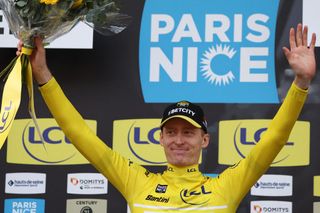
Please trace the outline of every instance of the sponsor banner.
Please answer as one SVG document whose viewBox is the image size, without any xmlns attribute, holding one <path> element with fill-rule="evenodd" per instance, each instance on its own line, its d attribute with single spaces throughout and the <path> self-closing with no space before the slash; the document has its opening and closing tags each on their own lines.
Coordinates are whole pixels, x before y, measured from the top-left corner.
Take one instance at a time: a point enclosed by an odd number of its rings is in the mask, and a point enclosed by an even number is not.
<svg viewBox="0 0 320 213">
<path fill-rule="evenodd" d="M 320 202 L 314 202 L 313 205 L 313 213 L 320 213 Z"/>
<path fill-rule="evenodd" d="M 5 193 L 12 194 L 42 194 L 46 192 L 46 174 L 42 173 L 8 173 L 6 174 L 5 183 L 6 183 L 5 188 Z"/>
<path fill-rule="evenodd" d="M 60 165 L 83 164 L 87 164 L 89 163 L 65 136 L 55 120 L 50 118 L 51 119 L 37 119 L 44 141 L 42 142 L 38 135 L 34 124 L 31 119 L 19 119 L 14 121 L 12 128 L 8 136 L 7 151 L 7 163 L 40 165 Z M 92 130 L 96 132 L 97 127 L 96 121 L 92 120 L 86 120 L 87 123 Z"/>
<path fill-rule="evenodd" d="M 316 33 L 316 35 L 320 35 L 320 27 L 318 21 L 319 19 L 320 21 L 320 14 L 318 8 L 320 8 L 320 2 L 317 0 L 302 0 L 303 4 L 302 9 L 303 9 L 302 14 L 302 19 L 303 25 L 307 25 L 309 29 L 309 32 L 312 32 Z M 311 40 L 311 36 L 312 34 L 310 33 L 308 36 L 308 42 L 312 41 Z M 317 38 L 316 45 L 316 46 L 320 46 L 320 43 L 318 39 Z"/>
<path fill-rule="evenodd" d="M 113 123 L 113 150 L 119 153 L 123 156 L 141 165 L 166 165 L 166 158 L 164 153 L 163 148 L 160 144 L 159 140 L 160 136 L 160 125 L 161 119 L 131 119 L 126 120 L 115 120 Z"/>
<path fill-rule="evenodd" d="M 5 200 L 4 213 L 45 213 L 45 203 L 44 199 L 22 199 L 16 198 L 18 199 L 7 199 Z"/>
<path fill-rule="evenodd" d="M 260 196 L 292 196 L 293 186 L 293 180 L 292 176 L 286 175 L 263 175 L 251 189 L 251 195 Z"/>
<path fill-rule="evenodd" d="M 219 121 L 219 156 L 218 158 L 219 164 L 232 165 L 236 163 L 247 155 L 250 151 L 258 142 L 263 134 L 266 130 L 271 120 L 228 120 L 228 121 Z M 302 166 L 309 165 L 310 153 L 310 123 L 303 121 L 297 121 L 289 137 L 288 141 L 270 166 L 276 167 L 285 166 Z"/>
<path fill-rule="evenodd" d="M 107 213 L 107 200 L 101 199 L 70 199 L 68 200 L 67 201 L 67 207 L 66 213 Z"/>
<path fill-rule="evenodd" d="M 251 201 L 250 208 L 251 208 L 250 213 L 284 213 L 282 212 L 291 213 L 292 211 L 292 202 L 282 201 Z"/>
<path fill-rule="evenodd" d="M 314 194 L 313 192 L 314 196 L 320 197 L 320 176 L 314 176 Z"/>
<path fill-rule="evenodd" d="M 175 102 L 181 100 L 188 100 L 193 102 L 210 103 L 279 103 L 276 87 L 275 75 L 274 54 L 276 21 L 279 1 L 260 0 L 259 4 L 254 0 L 229 1 L 227 5 L 224 0 L 204 0 L 200 3 L 196 0 L 178 0 L 174 1 L 168 0 L 146 0 L 143 13 L 141 25 L 139 49 L 140 79 L 145 102 L 154 103 Z"/>
<path fill-rule="evenodd" d="M 166 165 L 167 162 L 163 148 L 160 144 L 159 140 L 160 136 L 160 125 L 161 119 L 129 119 L 127 120 L 115 120 L 113 123 L 113 150 L 119 153 L 123 156 L 141 165 L 150 165 L 157 166 Z M 201 163 L 201 156 L 199 161 Z"/>
<path fill-rule="evenodd" d="M 67 177 L 68 182 L 67 185 L 67 193 L 70 194 L 107 194 L 108 192 L 108 181 L 102 174 L 96 173 L 69 173 Z"/>
<path fill-rule="evenodd" d="M 79 22 L 70 32 L 58 38 L 50 44 L 47 48 L 59 48 L 66 49 L 68 48 L 73 49 L 92 49 L 93 47 L 93 28 L 82 22 Z M 0 10 L 0 48 L 16 48 L 17 46 L 18 41 L 10 31 L 7 20 L 6 19 L 3 14 L 3 10 Z"/>
</svg>

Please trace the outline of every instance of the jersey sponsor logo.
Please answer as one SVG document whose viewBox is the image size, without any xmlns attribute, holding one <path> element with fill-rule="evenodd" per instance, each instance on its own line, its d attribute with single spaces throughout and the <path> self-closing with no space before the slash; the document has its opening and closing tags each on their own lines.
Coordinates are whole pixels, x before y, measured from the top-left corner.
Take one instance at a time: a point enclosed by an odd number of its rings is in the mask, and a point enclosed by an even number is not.
<svg viewBox="0 0 320 213">
<path fill-rule="evenodd" d="M 5 200 L 4 213 L 45 213 L 45 203 L 44 199 L 22 199 L 16 198 L 18 199 L 7 199 Z"/>
<path fill-rule="evenodd" d="M 172 167 L 168 166 L 167 169 L 167 171 L 172 172 L 174 172 L 174 169 Z"/>
<path fill-rule="evenodd" d="M 165 193 L 167 189 L 168 185 L 164 185 L 158 184 L 156 187 L 156 188 L 155 192 L 158 193 Z"/>
<path fill-rule="evenodd" d="M 286 175 L 263 175 L 251 189 L 251 195 L 260 196 L 292 196 L 293 187 L 292 182 L 292 176 Z"/>
<path fill-rule="evenodd" d="M 277 213 L 292 212 L 292 202 L 280 201 L 251 201 L 250 213 Z"/>
<path fill-rule="evenodd" d="M 107 213 L 107 200 L 101 199 L 68 199 L 67 202 L 66 213 L 72 213 L 76 212 L 83 213 L 93 213 L 97 212 L 102 213 Z"/>
<path fill-rule="evenodd" d="M 140 79 L 145 102 L 153 102 L 157 103 L 172 102 L 183 99 L 195 102 L 220 103 L 279 103 L 275 79 L 274 52 L 276 20 L 279 0 L 273 1 L 261 0 L 258 5 L 254 0 L 231 1 L 227 4 L 222 0 L 205 0 L 200 3 L 196 0 L 180 0 L 176 1 L 164 0 L 160 2 L 156 0 L 146 0 L 141 23 L 139 56 L 140 72 Z"/>
<path fill-rule="evenodd" d="M 102 174 L 96 173 L 69 173 L 68 176 L 67 193 L 70 194 L 107 194 L 108 190 L 108 184 L 107 186 L 108 181 Z"/>
<path fill-rule="evenodd" d="M 8 136 L 7 155 L 7 162 L 10 163 L 26 164 L 41 165 L 59 165 L 82 164 L 87 164 L 89 163 L 71 143 L 65 136 L 60 128 L 57 124 L 54 119 L 37 119 L 44 142 L 41 141 L 37 133 L 36 128 L 31 119 L 18 119 L 13 122 L 12 128 Z M 96 121 L 92 120 L 86 120 L 87 123 L 94 132 L 96 132 Z"/>
<path fill-rule="evenodd" d="M 194 205 L 202 205 L 208 202 L 209 202 L 210 198 L 209 196 L 208 199 L 204 200 L 204 196 L 212 193 L 211 191 L 206 189 L 204 185 L 202 185 L 199 190 L 198 188 L 197 190 L 184 189 L 180 191 L 180 197 L 183 202 L 187 204 Z M 202 199 L 199 199 L 200 198 Z"/>
<path fill-rule="evenodd" d="M 219 164 L 232 165 L 244 158 L 258 142 L 265 131 L 271 120 L 230 120 L 228 121 L 223 121 L 219 122 Z M 302 166 L 309 165 L 310 151 L 310 123 L 303 121 L 297 121 L 293 128 L 287 143 L 277 156 L 271 165 L 272 167 L 281 166 Z"/>
<path fill-rule="evenodd" d="M 113 124 L 113 150 L 118 152 L 123 156 L 141 165 L 165 165 L 167 161 L 162 147 L 159 142 L 160 134 L 160 130 L 159 126 L 161 121 L 160 119 L 130 119 L 126 120 L 115 120 Z"/>
<path fill-rule="evenodd" d="M 314 196 L 320 197 L 320 176 L 314 176 L 314 191 L 313 189 L 314 193 L 313 192 Z"/>
<path fill-rule="evenodd" d="M 147 195 L 147 198 L 146 196 L 145 200 L 150 201 L 165 203 L 168 203 L 169 202 L 169 198 L 167 197 L 161 197 L 163 196 L 159 197 L 151 195 Z"/>
<path fill-rule="evenodd" d="M 46 174 L 40 173 L 7 173 L 5 183 L 6 181 L 5 192 L 5 193 L 14 194 L 41 194 L 45 193 L 46 189 Z"/>
<path fill-rule="evenodd" d="M 196 172 L 198 170 L 195 168 L 188 168 L 187 171 L 189 173 Z"/>
<path fill-rule="evenodd" d="M 61 48 L 66 49 L 64 48 L 77 49 L 92 49 L 93 47 L 93 29 L 86 24 L 81 22 L 75 26 L 71 31 L 64 35 L 58 38 L 49 45 L 48 48 Z M 13 35 L 9 28 L 8 23 L 3 14 L 3 10 L 0 10 L 0 47 L 11 48 L 16 48 L 18 40 Z"/>
</svg>

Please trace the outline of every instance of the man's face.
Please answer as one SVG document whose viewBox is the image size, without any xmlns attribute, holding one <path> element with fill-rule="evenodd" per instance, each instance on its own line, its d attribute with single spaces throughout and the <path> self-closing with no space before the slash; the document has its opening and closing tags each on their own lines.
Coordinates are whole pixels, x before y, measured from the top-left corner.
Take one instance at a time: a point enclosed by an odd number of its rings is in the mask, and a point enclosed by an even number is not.
<svg viewBox="0 0 320 213">
<path fill-rule="evenodd" d="M 205 134 L 203 130 L 194 126 L 188 122 L 180 118 L 172 118 L 164 124 L 163 128 L 160 135 L 160 143 L 164 148 L 165 153 L 168 163 L 179 167 L 188 166 L 195 164 L 197 164 L 201 153 L 201 149 L 207 147 L 209 140 L 209 134 Z"/>
</svg>

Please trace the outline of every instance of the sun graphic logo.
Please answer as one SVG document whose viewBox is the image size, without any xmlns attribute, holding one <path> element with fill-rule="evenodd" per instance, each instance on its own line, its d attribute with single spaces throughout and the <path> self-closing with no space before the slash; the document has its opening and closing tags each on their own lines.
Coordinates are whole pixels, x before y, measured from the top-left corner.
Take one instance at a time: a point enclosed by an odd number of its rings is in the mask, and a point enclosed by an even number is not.
<svg viewBox="0 0 320 213">
<path fill-rule="evenodd" d="M 214 46 L 210 47 L 207 51 L 204 52 L 203 57 L 201 60 L 201 64 L 202 64 L 201 68 L 202 76 L 206 79 L 212 84 L 218 85 L 221 86 L 221 84 L 226 85 L 230 84 L 235 78 L 232 71 L 230 70 L 225 74 L 224 75 L 220 75 L 214 72 L 214 71 L 211 67 L 211 63 L 214 58 L 219 55 L 227 56 L 231 60 L 236 53 L 234 49 L 227 45 L 221 46 L 223 45 L 216 45 L 216 49 Z"/>
</svg>

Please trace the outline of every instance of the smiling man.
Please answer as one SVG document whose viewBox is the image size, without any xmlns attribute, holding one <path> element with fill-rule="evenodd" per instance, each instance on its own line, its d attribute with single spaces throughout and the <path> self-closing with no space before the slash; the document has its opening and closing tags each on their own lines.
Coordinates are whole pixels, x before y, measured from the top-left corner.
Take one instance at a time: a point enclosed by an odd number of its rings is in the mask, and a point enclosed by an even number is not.
<svg viewBox="0 0 320 213">
<path fill-rule="evenodd" d="M 161 123 L 160 143 L 164 148 L 165 153 L 168 163 L 181 167 L 197 164 L 199 160 L 201 149 L 207 147 L 209 143 L 209 135 L 207 132 L 207 121 L 205 120 L 203 110 L 198 106 L 186 101 L 182 101 L 175 104 L 170 105 L 165 109 Z"/>
<path fill-rule="evenodd" d="M 163 147 L 168 163 L 167 170 L 160 174 L 151 173 L 143 167 L 132 162 L 113 151 L 90 130 L 80 115 L 65 96 L 59 85 L 52 76 L 46 64 L 45 52 L 40 39 L 36 39 L 36 47 L 30 59 L 33 69 L 33 76 L 40 86 L 40 90 L 47 105 L 60 126 L 66 135 L 78 150 L 120 191 L 127 201 L 133 213 L 185 212 L 218 213 L 231 213 L 236 212 L 238 205 L 254 183 L 263 175 L 286 142 L 304 104 L 310 83 L 314 76 L 316 68 L 314 50 L 316 37 L 314 33 L 309 47 L 307 43 L 307 27 L 303 28 L 299 23 L 296 33 L 292 27 L 289 34 L 290 50 L 284 46 L 283 50 L 295 74 L 295 79 L 282 105 L 265 133 L 259 142 L 246 157 L 235 165 L 227 169 L 216 178 L 205 177 L 198 169 L 198 165 L 201 149 L 206 148 L 209 142 L 209 135 L 207 131 L 207 123 L 202 109 L 197 105 L 184 101 L 168 106 L 164 111 L 162 121 L 160 125 L 161 129 L 160 142 Z M 22 43 L 19 44 L 17 54 L 21 52 Z"/>
</svg>

